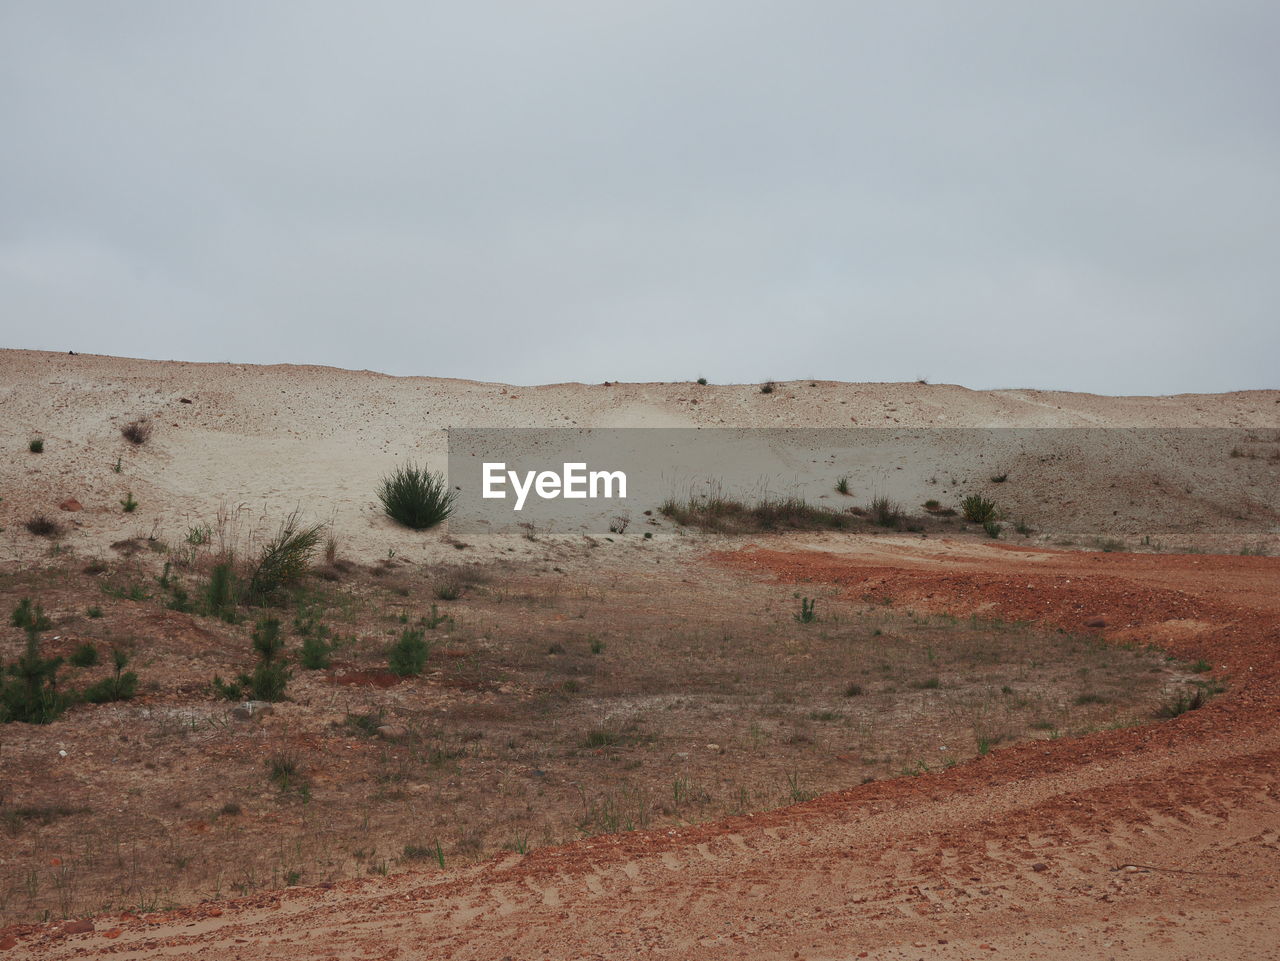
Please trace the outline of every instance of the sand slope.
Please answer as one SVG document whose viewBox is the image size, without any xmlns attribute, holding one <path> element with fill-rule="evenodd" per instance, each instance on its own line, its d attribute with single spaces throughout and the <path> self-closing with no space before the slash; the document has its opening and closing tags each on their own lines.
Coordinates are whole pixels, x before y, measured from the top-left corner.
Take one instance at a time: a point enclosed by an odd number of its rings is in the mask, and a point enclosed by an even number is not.
<svg viewBox="0 0 1280 961">
<path fill-rule="evenodd" d="M 5 412 L 0 525 L 11 532 L 35 511 L 54 512 L 61 499 L 75 496 L 84 506 L 67 541 L 77 551 L 101 550 L 117 539 L 155 534 L 173 542 L 193 523 L 208 521 L 221 508 L 237 515 L 243 528 L 269 528 L 295 507 L 314 519 L 332 522 L 348 550 L 383 555 L 390 547 L 409 557 L 426 550 L 420 538 L 398 530 L 378 514 L 372 493 L 382 475 L 408 458 L 441 470 L 445 464 L 445 428 L 591 426 L 873 427 L 1130 426 L 1274 427 L 1280 424 L 1280 391 L 1149 398 L 1117 398 L 1027 390 L 977 392 L 950 385 L 791 382 L 764 396 L 756 385 L 700 386 L 695 383 L 513 386 L 434 378 L 405 378 L 319 367 L 178 363 L 8 350 L 0 352 L 0 401 Z M 120 426 L 140 417 L 152 420 L 155 435 L 138 449 L 121 439 Z M 0 558 L 26 556 L 30 540 L 0 534 Z M 134 515 L 122 514 L 118 502 L 131 490 L 141 506 Z M 27 455 L 26 441 L 37 434 L 47 441 L 44 455 Z"/>
</svg>

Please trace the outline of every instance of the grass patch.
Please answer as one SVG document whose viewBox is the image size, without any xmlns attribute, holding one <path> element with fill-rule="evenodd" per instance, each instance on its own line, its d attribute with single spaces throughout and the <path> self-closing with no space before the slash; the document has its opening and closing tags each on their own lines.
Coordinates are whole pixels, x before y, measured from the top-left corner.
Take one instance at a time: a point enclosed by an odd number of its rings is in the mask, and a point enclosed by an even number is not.
<svg viewBox="0 0 1280 961">
<path fill-rule="evenodd" d="M 855 515 L 837 512 L 815 506 L 798 497 L 766 497 L 753 504 L 715 494 L 690 497 L 684 500 L 669 499 L 660 506 L 660 513 L 678 524 L 718 533 L 747 533 L 763 531 L 845 529 L 857 526 L 861 523 Z"/>
<path fill-rule="evenodd" d="M 36 454 L 44 453 L 44 442 L 43 438 L 36 437 L 30 440 L 28 446 L 29 452 Z"/>
<path fill-rule="evenodd" d="M 873 499 L 868 509 L 869 516 L 876 525 L 887 528 L 898 527 L 903 517 L 902 507 L 885 495 L 877 495 Z"/>
</svg>

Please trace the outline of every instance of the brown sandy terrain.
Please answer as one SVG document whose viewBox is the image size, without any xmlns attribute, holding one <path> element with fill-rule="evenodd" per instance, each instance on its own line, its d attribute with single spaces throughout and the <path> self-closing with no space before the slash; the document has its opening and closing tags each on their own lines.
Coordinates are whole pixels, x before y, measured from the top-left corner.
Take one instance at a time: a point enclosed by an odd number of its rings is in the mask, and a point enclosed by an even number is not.
<svg viewBox="0 0 1280 961">
<path fill-rule="evenodd" d="M 1206 706 L 1161 724 L 1101 731 L 1078 738 L 1025 741 L 944 771 L 853 786 L 790 808 L 696 826 L 620 834 L 492 858 L 478 866 L 301 888 L 165 913 L 94 918 L 92 932 L 20 924 L 0 933 L 0 943 L 13 957 L 393 958 L 976 958 L 1280 958 L 1280 797 L 1276 780 L 1280 751 L 1280 564 L 1272 557 L 1064 552 L 1041 546 L 1017 549 L 965 539 L 796 535 L 743 542 L 675 538 L 663 549 L 677 564 L 766 584 L 814 585 L 847 600 L 884 597 L 922 611 L 1026 620 L 1046 629 L 1093 630 L 1109 641 L 1154 643 L 1182 658 L 1205 658 L 1230 687 Z M 367 494 L 394 454 L 439 455 L 420 428 L 456 423 L 756 423 L 765 411 L 780 423 L 813 424 L 835 417 L 923 424 L 1140 424 L 1275 427 L 1275 392 L 1206 397 L 1112 399 L 1020 391 L 987 394 L 923 385 L 785 385 L 782 406 L 762 407 L 752 388 L 716 388 L 691 405 L 691 385 L 525 388 L 396 379 L 334 371 L 175 365 L 10 352 L 1 355 L 10 448 L 20 451 L 30 431 L 51 439 L 37 474 L 11 454 L 4 465 L 4 561 L 12 565 L 38 556 L 30 541 L 7 533 L 31 510 L 73 493 L 87 505 L 70 547 L 90 555 L 140 525 L 109 509 L 121 480 L 101 465 L 122 420 L 146 415 L 165 428 L 129 465 L 145 523 L 177 528 L 216 509 L 222 492 L 260 502 L 267 517 L 312 491 L 358 556 L 378 557 L 392 544 L 417 563 L 450 552 L 434 535 L 425 544 L 376 517 Z"/>
</svg>

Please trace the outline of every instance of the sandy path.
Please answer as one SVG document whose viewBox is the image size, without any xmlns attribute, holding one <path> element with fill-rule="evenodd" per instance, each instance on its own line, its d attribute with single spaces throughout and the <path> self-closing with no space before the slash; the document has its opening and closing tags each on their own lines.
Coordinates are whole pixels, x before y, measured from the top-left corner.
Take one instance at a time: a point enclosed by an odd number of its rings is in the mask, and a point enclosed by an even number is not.
<svg viewBox="0 0 1280 961">
<path fill-rule="evenodd" d="M 1280 958 L 1280 700 L 1275 653 L 1280 646 L 1280 562 L 1266 558 L 1084 554 L 862 540 L 826 543 L 842 551 L 797 551 L 772 543 L 704 560 L 765 576 L 832 585 L 851 593 L 893 591 L 899 603 L 1033 620 L 1075 628 L 1083 616 L 1105 615 L 1111 636 L 1151 640 L 1210 657 L 1233 677 L 1231 691 L 1200 710 L 1159 726 L 1101 732 L 1076 740 L 1027 742 L 944 772 L 868 784 L 781 811 L 683 830 L 607 837 L 495 860 L 468 871 L 415 874 L 308 889 L 137 919 L 99 919 L 93 934 L 28 933 L 11 950 L 11 957 L 232 958 L 844 958 L 1257 958 Z"/>
</svg>

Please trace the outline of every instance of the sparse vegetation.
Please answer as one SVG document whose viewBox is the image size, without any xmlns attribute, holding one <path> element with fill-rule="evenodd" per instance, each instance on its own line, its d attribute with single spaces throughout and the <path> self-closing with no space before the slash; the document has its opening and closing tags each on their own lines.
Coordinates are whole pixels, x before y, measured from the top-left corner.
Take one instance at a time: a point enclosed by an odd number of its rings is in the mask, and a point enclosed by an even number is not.
<svg viewBox="0 0 1280 961">
<path fill-rule="evenodd" d="M 276 535 L 262 546 L 249 578 L 248 589 L 250 599 L 255 603 L 265 602 L 283 587 L 296 583 L 308 570 L 311 558 L 319 543 L 324 527 L 323 523 L 305 526 L 301 523 L 298 512 L 294 511 L 282 523 Z"/>
<path fill-rule="evenodd" d="M 835 485 L 836 492 L 847 497 L 851 495 L 849 476 L 845 475 L 838 478 Z"/>
<path fill-rule="evenodd" d="M 51 538 L 59 536 L 62 532 L 61 525 L 44 514 L 37 514 L 27 520 L 24 525 L 27 531 L 34 536 Z"/>
<path fill-rule="evenodd" d="M 1166 698 L 1156 709 L 1155 716 L 1162 719 L 1171 719 L 1200 708 L 1206 704 L 1210 696 L 1210 689 L 1198 684 L 1193 686 L 1185 686 Z"/>
<path fill-rule="evenodd" d="M 97 648 L 91 642 L 85 642 L 77 647 L 68 659 L 71 665 L 82 668 L 95 667 L 99 659 Z"/>
<path fill-rule="evenodd" d="M 409 463 L 398 468 L 383 480 L 377 493 L 386 514 L 401 524 L 415 530 L 424 530 L 436 526 L 448 518 L 453 512 L 456 492 L 449 489 L 442 473 L 433 473 Z"/>
<path fill-rule="evenodd" d="M 902 522 L 903 514 L 901 506 L 886 496 L 882 495 L 876 495 L 867 509 L 874 523 L 883 527 L 896 527 Z"/>
<path fill-rule="evenodd" d="M 722 533 L 742 533 L 754 531 L 835 529 L 853 526 L 859 521 L 855 515 L 839 513 L 811 505 L 799 497 L 766 497 L 753 504 L 716 495 L 690 497 L 683 501 L 668 499 L 660 508 L 660 513 L 679 524 Z"/>
<path fill-rule="evenodd" d="M 305 784 L 303 779 L 301 762 L 295 754 L 285 751 L 278 751 L 270 755 L 265 762 L 268 773 L 268 779 L 278 787 L 283 793 Z"/>
<path fill-rule="evenodd" d="M 136 447 L 140 447 L 151 439 L 151 421 L 143 417 L 138 420 L 129 422 L 120 428 L 120 435 Z"/>
<path fill-rule="evenodd" d="M 804 624 L 811 623 L 816 619 L 815 606 L 815 600 L 807 597 L 801 599 L 801 608 L 800 612 L 794 615 L 797 622 Z"/>
<path fill-rule="evenodd" d="M 236 607 L 238 599 L 239 587 L 235 574 L 233 561 L 229 558 L 224 558 L 213 565 L 209 579 L 203 590 L 203 597 L 205 613 L 210 616 L 217 617 L 229 623 L 234 623 L 236 619 Z"/>
<path fill-rule="evenodd" d="M 776 388 L 776 383 L 770 380 L 760 386 L 759 391 L 762 394 L 772 394 Z"/>
<path fill-rule="evenodd" d="M 984 524 L 988 521 L 997 519 L 997 510 L 995 502 L 978 494 L 970 494 L 961 501 L 961 510 L 966 521 L 979 524 Z"/>
<path fill-rule="evenodd" d="M 151 438 L 153 427 L 150 420 L 143 418 L 128 423 L 121 428 L 121 435 L 134 446 L 141 446 Z"/>
<path fill-rule="evenodd" d="M 258 660 L 252 672 L 240 674 L 234 681 L 223 681 L 221 677 L 215 675 L 211 686 L 216 694 L 227 700 L 240 700 L 247 697 L 254 700 L 277 702 L 285 699 L 285 694 L 291 673 L 282 656 L 284 642 L 280 632 L 280 621 L 273 617 L 259 619 L 252 634 L 253 647 L 258 655 Z"/>
<path fill-rule="evenodd" d="M 708 382 L 706 377 L 698 377 L 696 383 L 702 386 L 706 386 Z"/>
<path fill-rule="evenodd" d="M 86 702 L 97 704 L 129 700 L 135 695 L 138 682 L 137 673 L 124 671 L 129 659 L 125 651 L 117 648 L 112 651 L 113 675 L 103 679 L 85 688 L 82 696 Z"/>
<path fill-rule="evenodd" d="M 45 444 L 44 439 L 39 437 L 30 439 L 28 447 L 30 453 L 37 454 L 43 453 Z"/>
<path fill-rule="evenodd" d="M 306 670 L 321 670 L 329 668 L 333 647 L 326 637 L 320 634 L 312 634 L 305 637 L 299 653 L 299 661 Z"/>
<path fill-rule="evenodd" d="M 58 690 L 57 673 L 63 661 L 62 657 L 44 658 L 40 651 L 39 634 L 52 626 L 41 607 L 25 597 L 11 613 L 11 624 L 24 630 L 27 640 L 25 652 L 6 669 L 9 679 L 0 678 L 0 723 L 19 722 L 34 724 L 45 724 L 57 719 L 70 704 L 71 699 Z"/>
<path fill-rule="evenodd" d="M 993 518 L 989 518 L 983 522 L 984 531 L 990 539 L 998 539 L 1003 530 L 1003 525 Z"/>
<path fill-rule="evenodd" d="M 406 628 L 388 653 L 388 666 L 393 673 L 402 677 L 421 675 L 430 654 L 431 646 L 425 639 L 422 629 Z"/>
<path fill-rule="evenodd" d="M 131 513 L 135 511 L 139 505 L 130 490 L 120 502 L 122 509 L 125 513 Z"/>
</svg>

